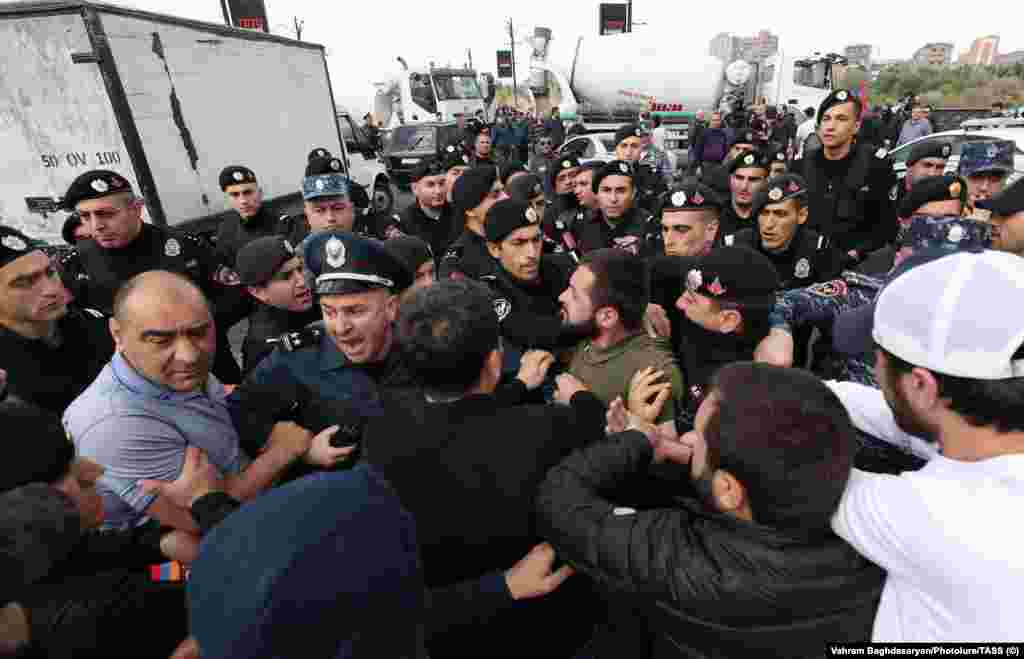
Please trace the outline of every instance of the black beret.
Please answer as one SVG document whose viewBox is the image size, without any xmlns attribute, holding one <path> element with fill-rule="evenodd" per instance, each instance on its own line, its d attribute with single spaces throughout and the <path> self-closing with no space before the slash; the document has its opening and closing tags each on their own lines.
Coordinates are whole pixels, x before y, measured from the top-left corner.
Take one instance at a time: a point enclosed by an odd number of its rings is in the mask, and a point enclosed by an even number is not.
<svg viewBox="0 0 1024 659">
<path fill-rule="evenodd" d="M 760 168 L 770 172 L 770 167 L 771 159 L 768 153 L 762 150 L 744 150 L 739 153 L 729 164 L 728 170 L 730 174 L 734 173 L 737 169 L 746 168 Z"/>
<path fill-rule="evenodd" d="M 402 236 L 385 241 L 383 244 L 385 249 L 405 265 L 415 277 L 416 269 L 433 258 L 432 250 L 429 244 L 421 238 L 414 236 Z"/>
<path fill-rule="evenodd" d="M 539 195 L 544 195 L 544 189 L 541 179 L 534 174 L 528 174 L 516 178 L 506 185 L 506 192 L 510 198 L 520 201 L 528 202 Z"/>
<path fill-rule="evenodd" d="M 411 180 L 415 182 L 427 177 L 438 176 L 442 176 L 446 174 L 447 170 L 439 160 L 430 159 L 422 161 L 414 167 L 410 175 Z"/>
<path fill-rule="evenodd" d="M 251 242 L 242 247 L 237 254 L 236 263 L 236 271 L 243 286 L 260 286 L 266 284 L 274 275 L 283 264 L 295 256 L 295 249 L 283 236 L 265 236 Z"/>
<path fill-rule="evenodd" d="M 507 160 L 499 166 L 499 178 L 503 185 L 508 183 L 508 179 L 514 174 L 518 172 L 528 172 L 528 170 L 522 162 L 515 160 Z"/>
<path fill-rule="evenodd" d="M 304 176 L 313 176 L 327 174 L 338 174 L 343 173 L 344 169 L 343 163 L 340 159 L 328 156 L 312 158 L 308 161 Z"/>
<path fill-rule="evenodd" d="M 23 433 L 32 440 L 19 443 L 18 450 L 9 452 L 0 463 L 0 493 L 34 482 L 53 484 L 67 474 L 75 455 L 75 448 L 65 431 L 58 416 L 29 405 L 5 403 L 0 406 L 0 424 Z"/>
<path fill-rule="evenodd" d="M 789 199 L 800 197 L 806 198 L 807 192 L 807 183 L 801 176 L 794 174 L 785 174 L 770 179 L 754 195 L 752 203 L 752 213 L 755 218 L 766 205 L 780 203 Z"/>
<path fill-rule="evenodd" d="M 230 186 L 257 182 L 255 173 L 249 168 L 242 166 L 228 166 L 223 169 L 219 176 L 219 185 L 224 192 Z"/>
<path fill-rule="evenodd" d="M 724 204 L 718 194 L 709 187 L 703 184 L 693 181 L 675 186 L 665 201 L 664 211 L 697 210 L 720 210 Z"/>
<path fill-rule="evenodd" d="M 0 268 L 23 256 L 43 247 L 44 243 L 34 240 L 17 230 L 6 226 L 0 225 Z"/>
<path fill-rule="evenodd" d="M 453 205 L 464 213 L 480 205 L 491 191 L 497 178 L 497 169 L 493 166 L 482 166 L 469 169 L 454 184 L 452 194 Z"/>
<path fill-rule="evenodd" d="M 69 211 L 75 210 L 77 204 L 82 201 L 95 199 L 115 194 L 132 191 L 130 183 L 120 174 L 106 170 L 92 170 L 79 175 L 70 185 L 62 200 L 62 207 Z"/>
<path fill-rule="evenodd" d="M 624 176 L 634 180 L 635 174 L 635 168 L 633 164 L 625 161 L 615 160 L 606 164 L 593 176 L 592 187 L 592 192 L 597 193 L 600 184 L 603 179 L 608 176 Z"/>
<path fill-rule="evenodd" d="M 931 158 L 948 159 L 952 152 L 952 147 L 951 143 L 940 140 L 921 140 L 913 146 L 905 163 L 910 166 L 925 158 Z"/>
<path fill-rule="evenodd" d="M 747 248 L 726 246 L 714 249 L 708 255 L 693 260 L 693 267 L 684 273 L 686 289 L 717 299 L 765 309 L 773 308 L 775 301 L 775 294 L 780 285 L 777 272 L 773 264 L 766 256 Z"/>
<path fill-rule="evenodd" d="M 327 149 L 320 147 L 312 149 L 307 156 L 307 161 L 319 158 L 330 158 L 332 155 Z"/>
<path fill-rule="evenodd" d="M 785 163 L 787 159 L 787 152 L 785 148 L 780 146 L 773 146 L 766 149 L 769 157 L 770 163 L 780 162 Z"/>
<path fill-rule="evenodd" d="M 966 181 L 952 173 L 941 176 L 923 178 L 913 182 L 909 191 L 900 204 L 897 216 L 907 218 L 915 215 L 918 209 L 928 203 L 940 201 L 955 200 L 959 201 L 962 207 L 967 202 L 968 188 Z"/>
<path fill-rule="evenodd" d="M 579 168 L 580 164 L 578 157 L 574 155 L 567 155 L 557 160 L 552 168 L 555 172 L 555 175 L 562 171 Z"/>
<path fill-rule="evenodd" d="M 851 91 L 847 89 L 834 90 L 819 106 L 817 118 L 819 126 L 825 114 L 831 107 L 849 102 L 853 102 L 856 106 L 858 115 L 861 107 L 861 102 L 857 96 Z"/>
<path fill-rule="evenodd" d="M 458 167 L 466 167 L 470 166 L 471 162 L 470 156 L 458 145 L 447 145 L 442 153 L 441 165 L 443 172 L 441 173 L 446 173 L 453 168 Z"/>
<path fill-rule="evenodd" d="M 521 228 L 539 224 L 541 218 L 531 205 L 526 202 L 514 199 L 505 199 L 498 202 L 488 210 L 485 223 L 485 237 L 488 242 L 499 242 L 516 230 Z"/>
<path fill-rule="evenodd" d="M 312 234 L 302 243 L 302 254 L 305 267 L 312 273 L 315 283 L 314 292 L 319 295 L 339 295 L 362 292 L 378 288 L 385 288 L 397 293 L 412 285 L 413 276 L 405 264 L 384 248 L 383 243 L 340 230 L 326 230 Z"/>
<path fill-rule="evenodd" d="M 615 133 L 614 140 L 615 145 L 617 146 L 623 141 L 632 137 L 637 137 L 641 138 L 646 136 L 650 133 L 639 123 L 632 123 L 621 126 Z"/>
</svg>

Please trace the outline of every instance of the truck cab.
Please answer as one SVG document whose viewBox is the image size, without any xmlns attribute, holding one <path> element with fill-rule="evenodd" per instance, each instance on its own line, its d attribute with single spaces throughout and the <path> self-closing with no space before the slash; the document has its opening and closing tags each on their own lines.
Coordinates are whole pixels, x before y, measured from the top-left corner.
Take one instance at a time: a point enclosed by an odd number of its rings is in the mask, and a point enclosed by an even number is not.
<svg viewBox="0 0 1024 659">
<path fill-rule="evenodd" d="M 455 121 L 459 115 L 469 117 L 480 111 L 486 112 L 488 104 L 493 97 L 494 88 L 485 75 L 482 83 L 473 70 L 429 67 L 425 69 L 404 70 L 389 82 L 380 84 L 375 101 L 375 114 L 388 129 L 407 123 L 446 122 Z"/>
<path fill-rule="evenodd" d="M 818 56 L 803 58 L 792 58 L 779 53 L 768 58 L 758 66 L 755 90 L 752 98 L 747 100 L 752 103 L 758 98 L 766 98 L 769 105 L 791 104 L 800 108 L 811 107 L 817 108 L 831 92 L 833 88 L 835 58 L 828 56 Z"/>
<path fill-rule="evenodd" d="M 392 182 L 379 149 L 379 145 L 372 139 L 365 129 L 356 122 L 348 112 L 340 112 L 337 116 L 339 128 L 342 134 L 343 158 L 351 179 L 366 189 L 374 209 L 377 213 L 390 214 L 394 209 L 395 194 L 391 186 Z"/>
</svg>

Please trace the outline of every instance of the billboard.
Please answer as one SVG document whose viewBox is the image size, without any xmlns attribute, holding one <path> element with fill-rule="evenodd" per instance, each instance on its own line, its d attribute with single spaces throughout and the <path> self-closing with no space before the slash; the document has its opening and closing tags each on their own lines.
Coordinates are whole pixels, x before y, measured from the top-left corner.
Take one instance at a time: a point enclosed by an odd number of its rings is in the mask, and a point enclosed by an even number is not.
<svg viewBox="0 0 1024 659">
<path fill-rule="evenodd" d="M 627 4 L 621 4 L 601 3 L 599 10 L 599 35 L 619 34 L 631 31 L 629 24 L 629 10 Z"/>
<path fill-rule="evenodd" d="M 513 67 L 511 50 L 497 50 L 497 74 L 499 78 L 509 78 L 513 77 Z"/>
<path fill-rule="evenodd" d="M 232 25 L 239 28 L 261 31 L 269 33 L 269 28 L 264 0 L 226 0 Z"/>
</svg>

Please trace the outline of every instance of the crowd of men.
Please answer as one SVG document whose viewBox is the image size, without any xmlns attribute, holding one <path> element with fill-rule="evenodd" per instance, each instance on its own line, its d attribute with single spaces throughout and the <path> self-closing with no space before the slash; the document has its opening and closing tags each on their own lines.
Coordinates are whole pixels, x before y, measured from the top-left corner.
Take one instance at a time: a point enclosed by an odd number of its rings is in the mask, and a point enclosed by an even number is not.
<svg viewBox="0 0 1024 659">
<path fill-rule="evenodd" d="M 1024 499 L 1024 184 L 1012 181 L 1014 143 L 983 139 L 963 144 L 956 172 L 946 173 L 954 144 L 928 140 L 913 146 L 902 181 L 854 92 L 837 89 L 799 125 L 787 114 L 763 107 L 740 120 L 713 112 L 694 134 L 689 165 L 672 172 L 651 122 L 623 125 L 614 136 L 616 160 L 590 163 L 557 148 L 566 137 L 556 113 L 532 141 L 528 160 L 504 142 L 511 121 L 465 123 L 465 137 L 414 172 L 413 203 L 394 216 L 377 213 L 330 152 L 314 148 L 306 163 L 301 215 L 276 217 L 263 200 L 258 173 L 242 165 L 225 167 L 218 182 L 233 210 L 212 241 L 142 221 L 144 202 L 121 174 L 100 169 L 80 175 L 64 194 L 66 246 L 51 246 L 0 225 L 0 415 L 12 444 L 1 465 L 0 652 L 6 656 L 297 657 L 818 657 L 831 642 L 1021 641 L 1016 597 L 1024 586 L 1023 531 L 1004 516 Z M 240 364 L 226 331 L 245 321 Z"/>
</svg>

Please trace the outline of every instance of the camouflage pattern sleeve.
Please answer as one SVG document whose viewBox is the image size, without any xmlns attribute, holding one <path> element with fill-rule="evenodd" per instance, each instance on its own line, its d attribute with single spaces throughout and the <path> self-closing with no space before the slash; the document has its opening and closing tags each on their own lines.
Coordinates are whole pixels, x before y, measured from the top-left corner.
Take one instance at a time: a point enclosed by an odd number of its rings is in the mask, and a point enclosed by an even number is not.
<svg viewBox="0 0 1024 659">
<path fill-rule="evenodd" d="M 779 295 L 774 309 L 770 317 L 771 329 L 782 329 L 789 332 L 809 324 L 821 327 L 830 326 L 835 317 L 848 307 L 849 287 L 845 279 L 835 279 L 803 288 L 788 290 Z"/>
</svg>

